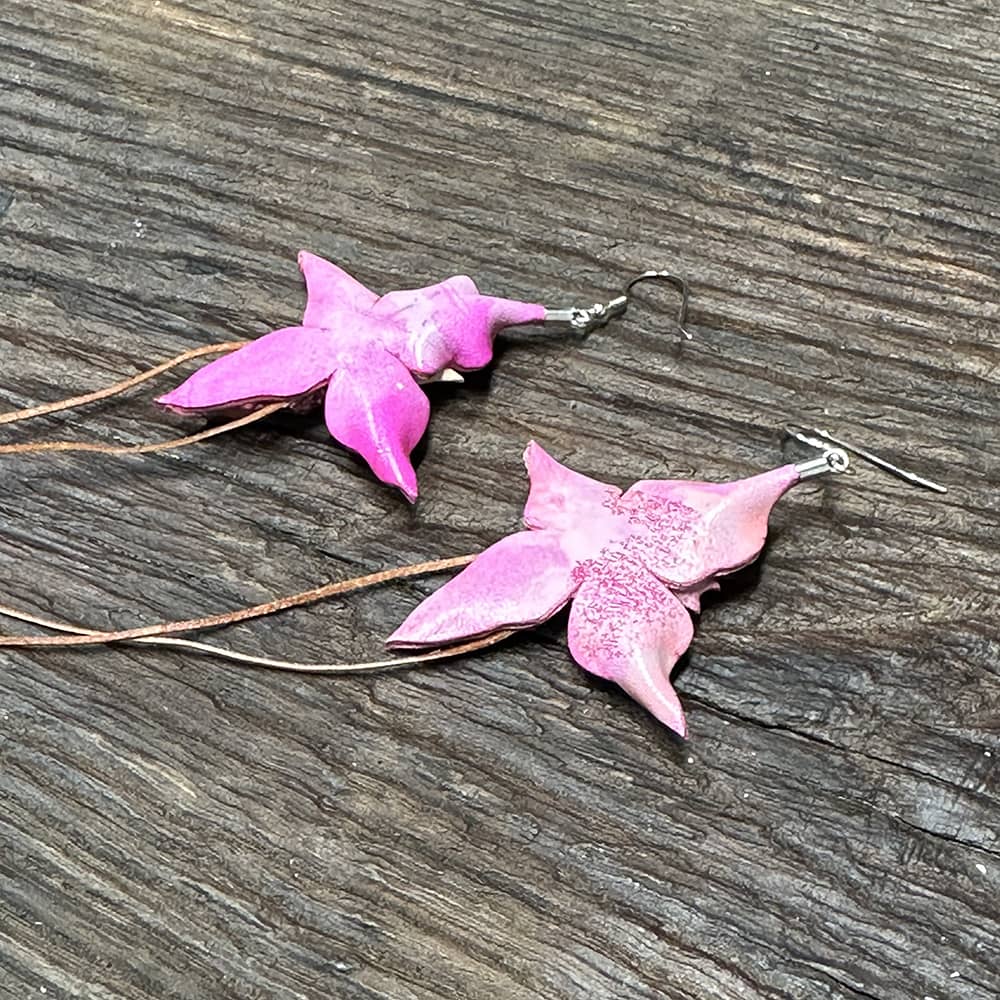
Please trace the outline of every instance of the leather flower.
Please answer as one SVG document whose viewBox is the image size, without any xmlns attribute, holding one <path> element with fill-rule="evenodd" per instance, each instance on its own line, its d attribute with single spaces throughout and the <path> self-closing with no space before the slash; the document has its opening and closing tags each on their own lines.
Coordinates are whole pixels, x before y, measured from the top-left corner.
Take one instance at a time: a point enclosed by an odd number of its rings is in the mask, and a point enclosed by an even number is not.
<svg viewBox="0 0 1000 1000">
<path fill-rule="evenodd" d="M 301 325 L 276 330 L 205 366 L 157 401 L 175 411 L 200 413 L 251 407 L 285 399 L 295 405 L 311 405 L 323 389 L 326 426 L 336 440 L 361 454 L 381 481 L 398 486 L 412 503 L 419 488 L 409 454 L 425 433 L 429 418 L 429 401 L 417 381 L 432 381 L 446 371 L 481 369 L 491 361 L 494 335 L 505 326 L 543 321 L 545 307 L 480 294 L 471 278 L 457 275 L 432 286 L 377 295 L 333 263 L 303 250 L 298 261 L 306 282 L 308 299 Z"/>
<path fill-rule="evenodd" d="M 532 441 L 524 454 L 531 487 L 523 518 L 528 530 L 507 536 L 480 554 L 468 567 L 419 605 L 388 641 L 392 647 L 440 646 L 506 629 L 528 628 L 549 619 L 572 600 L 568 629 L 569 648 L 576 662 L 593 674 L 614 681 L 675 732 L 684 737 L 688 730 L 681 705 L 668 676 L 694 637 L 690 612 L 699 612 L 701 594 L 718 586 L 717 578 L 751 563 L 763 548 L 771 507 L 800 477 L 793 464 L 751 478 L 723 484 L 669 480 L 640 481 L 624 492 L 563 467 Z"/>
</svg>

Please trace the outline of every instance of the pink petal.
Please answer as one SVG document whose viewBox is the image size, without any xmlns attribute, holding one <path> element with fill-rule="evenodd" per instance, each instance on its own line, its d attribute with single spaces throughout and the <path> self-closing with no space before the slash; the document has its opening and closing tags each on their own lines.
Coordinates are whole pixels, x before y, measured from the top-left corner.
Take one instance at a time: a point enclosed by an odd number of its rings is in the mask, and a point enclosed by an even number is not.
<svg viewBox="0 0 1000 1000">
<path fill-rule="evenodd" d="M 690 616 L 681 601 L 646 569 L 618 550 L 603 558 L 583 565 L 584 580 L 574 600 L 570 616 L 568 636 L 570 649 L 577 662 L 586 670 L 616 683 L 668 727 L 683 737 L 687 735 L 687 726 L 679 700 L 669 680 L 670 671 L 693 639 L 693 627 Z"/>
<path fill-rule="evenodd" d="M 301 325 L 308 327 L 337 328 L 350 318 L 350 314 L 369 310 L 379 297 L 335 264 L 307 251 L 301 251 L 298 256 L 298 263 L 305 280 L 307 289 L 307 304 Z"/>
<path fill-rule="evenodd" d="M 447 303 L 453 300 L 459 303 L 463 296 L 476 294 L 475 286 L 469 278 L 452 278 L 445 282 L 425 288 L 393 291 L 381 297 L 373 311 L 376 317 L 384 322 L 383 346 L 397 357 L 413 372 L 427 375 L 435 373 L 452 364 L 453 352 L 441 322 L 441 315 L 448 316 Z M 464 287 L 465 282 L 471 289 Z"/>
<path fill-rule="evenodd" d="M 157 400 L 161 404 L 180 410 L 206 410 L 240 403 L 299 397 L 320 387 L 337 367 L 338 352 L 333 339 L 327 331 L 304 327 L 290 327 L 274 331 L 202 367 L 178 387 Z"/>
<path fill-rule="evenodd" d="M 415 373 L 432 374 L 446 367 L 474 369 L 487 365 L 492 358 L 493 338 L 502 327 L 516 323 L 541 321 L 545 314 L 545 307 L 481 296 L 471 278 L 464 276 L 455 276 L 437 284 L 417 289 L 390 292 L 379 300 L 373 310 L 375 315 L 388 321 L 383 344 Z"/>
<path fill-rule="evenodd" d="M 628 550 L 675 590 L 689 588 L 712 577 L 732 572 L 752 562 L 760 552 L 766 538 L 769 515 L 775 503 L 799 478 L 794 465 L 788 465 L 750 478 L 724 484 L 678 481 L 645 481 L 637 483 L 624 494 L 617 508 L 632 526 Z"/>
<path fill-rule="evenodd" d="M 530 528 L 544 528 L 566 531 L 581 528 L 601 536 L 597 541 L 603 541 L 604 534 L 598 530 L 598 523 L 605 524 L 612 516 L 610 507 L 621 494 L 621 489 L 584 476 L 559 463 L 535 442 L 531 441 L 523 454 L 530 481 L 530 489 L 524 512 L 524 522 Z"/>
<path fill-rule="evenodd" d="M 409 455 L 425 432 L 429 419 L 430 405 L 427 397 L 400 361 L 377 346 L 368 345 L 357 350 L 348 364 L 337 370 L 330 380 L 325 401 L 325 419 L 331 435 L 344 445 L 361 453 L 380 480 L 400 488 L 411 502 L 419 495 L 416 476 Z"/>
<path fill-rule="evenodd" d="M 483 296 L 482 300 L 485 305 L 490 332 L 494 336 L 501 330 L 509 326 L 540 323 L 544 321 L 547 310 L 543 305 L 502 298 Z"/>
<path fill-rule="evenodd" d="M 466 303 L 467 309 L 460 314 L 457 310 L 445 328 L 445 335 L 452 349 L 454 366 L 461 369 L 477 369 L 488 365 L 492 359 L 494 339 L 499 331 L 507 326 L 540 322 L 544 320 L 546 311 L 544 306 L 505 299 L 477 295 Z"/>
<path fill-rule="evenodd" d="M 535 625 L 549 618 L 565 605 L 576 588 L 572 562 L 563 550 L 557 532 L 519 532 L 505 537 L 482 553 L 458 575 L 420 604 L 387 642 L 393 646 L 440 646 L 509 628 L 523 628 Z"/>
</svg>

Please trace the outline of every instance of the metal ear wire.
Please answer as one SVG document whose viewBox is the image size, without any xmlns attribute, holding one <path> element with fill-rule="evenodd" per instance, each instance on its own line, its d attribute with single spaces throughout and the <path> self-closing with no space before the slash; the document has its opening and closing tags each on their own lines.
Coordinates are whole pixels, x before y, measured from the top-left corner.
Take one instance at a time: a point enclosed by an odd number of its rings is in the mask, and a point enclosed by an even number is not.
<svg viewBox="0 0 1000 1000">
<path fill-rule="evenodd" d="M 839 452 L 846 460 L 848 452 L 893 475 L 911 484 L 943 494 L 948 492 L 946 487 L 910 471 L 902 468 L 869 451 L 835 436 L 824 430 L 788 426 L 785 431 L 787 435 L 803 443 L 824 450 L 824 456 Z M 846 471 L 850 460 L 842 469 L 833 471 Z"/>
<path fill-rule="evenodd" d="M 550 309 L 546 311 L 545 322 L 568 323 L 574 330 L 586 334 L 604 325 L 612 318 L 624 313 L 631 299 L 631 291 L 634 286 L 642 281 L 657 280 L 670 284 L 682 295 L 677 316 L 677 324 L 680 331 L 686 339 L 691 340 L 693 335 L 686 329 L 686 324 L 690 292 L 688 284 L 682 277 L 667 271 L 649 270 L 635 276 L 625 286 L 620 295 L 606 303 L 596 303 L 588 307 L 574 307 L 563 309 Z"/>
<path fill-rule="evenodd" d="M 687 330 L 686 325 L 690 294 L 690 289 L 685 279 L 678 275 L 665 271 L 648 270 L 632 278 L 626 285 L 623 291 L 623 295 L 628 298 L 633 287 L 640 282 L 651 280 L 659 280 L 671 285 L 678 291 L 681 297 L 676 320 L 678 329 L 687 341 L 693 339 L 693 335 Z"/>
</svg>

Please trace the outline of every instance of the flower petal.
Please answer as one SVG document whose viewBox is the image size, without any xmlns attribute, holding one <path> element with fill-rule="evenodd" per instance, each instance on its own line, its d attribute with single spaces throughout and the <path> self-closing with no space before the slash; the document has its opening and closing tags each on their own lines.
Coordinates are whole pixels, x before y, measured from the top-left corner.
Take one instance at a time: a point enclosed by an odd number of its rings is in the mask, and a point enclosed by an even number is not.
<svg viewBox="0 0 1000 1000">
<path fill-rule="evenodd" d="M 374 308 L 374 314 L 388 321 L 383 344 L 413 371 L 420 374 L 432 374 L 446 367 L 473 369 L 484 367 L 492 358 L 494 336 L 502 327 L 517 323 L 536 322 L 544 319 L 545 309 L 541 306 L 482 296 L 471 278 L 460 274 L 434 285 L 416 289 L 391 292 L 381 298 Z"/>
<path fill-rule="evenodd" d="M 517 300 L 487 296 L 481 297 L 486 309 L 488 326 L 491 336 L 495 336 L 499 331 L 509 326 L 531 324 L 544 322 L 547 310 L 544 305 L 533 303 L 527 303 Z"/>
<path fill-rule="evenodd" d="M 570 649 L 577 662 L 586 670 L 616 683 L 666 725 L 681 736 L 686 736 L 687 728 L 680 702 L 669 680 L 670 671 L 691 642 L 694 629 L 689 613 L 677 597 L 640 564 L 618 551 L 583 566 L 584 580 L 574 600 L 570 616 L 568 635 Z"/>
<path fill-rule="evenodd" d="M 426 431 L 430 412 L 429 400 L 400 360 L 378 347 L 369 345 L 357 350 L 348 364 L 339 369 L 330 379 L 325 400 L 325 419 L 331 435 L 338 441 L 362 455 L 380 480 L 400 488 L 410 501 L 415 501 L 418 494 L 416 474 L 410 460 L 410 453 Z"/>
<path fill-rule="evenodd" d="M 175 389 L 159 398 L 157 402 L 175 409 L 187 411 L 207 410 L 241 403 L 299 397 L 320 387 L 337 367 L 339 358 L 334 340 L 327 331 L 308 327 L 290 327 L 274 331 L 202 367 Z"/>
<path fill-rule="evenodd" d="M 474 283 L 469 278 L 451 278 L 444 282 L 423 288 L 392 291 L 381 297 L 372 312 L 385 324 L 382 345 L 403 362 L 411 372 L 430 376 L 453 363 L 453 350 L 445 333 L 450 311 L 464 311 L 463 298 L 477 294 Z"/>
<path fill-rule="evenodd" d="M 596 522 L 605 522 L 611 517 L 610 504 L 621 496 L 621 490 L 614 486 L 602 483 L 578 473 L 559 463 L 535 442 L 531 440 L 523 454 L 530 481 L 530 489 L 524 512 L 524 521 L 528 527 L 567 531 L 577 528 L 596 528 Z"/>
<path fill-rule="evenodd" d="M 645 481 L 637 483 L 624 494 L 618 507 L 633 527 L 628 547 L 632 556 L 639 559 L 673 589 L 686 589 L 715 576 L 733 572 L 753 561 L 759 553 L 766 538 L 769 516 L 775 502 L 800 479 L 794 465 L 787 465 L 747 479 L 721 484 L 679 481 Z"/>
<path fill-rule="evenodd" d="M 307 251 L 301 251 L 298 256 L 298 262 L 307 286 L 307 303 L 303 318 L 303 327 L 337 328 L 353 313 L 366 311 L 374 305 L 378 296 L 363 285 L 337 265 Z"/>
<path fill-rule="evenodd" d="M 530 627 L 550 618 L 569 600 L 577 586 L 573 572 L 573 563 L 563 550 L 557 532 L 518 532 L 506 537 L 484 551 L 457 576 L 434 593 L 415 609 L 388 641 L 391 646 L 439 646 L 509 628 Z"/>
</svg>

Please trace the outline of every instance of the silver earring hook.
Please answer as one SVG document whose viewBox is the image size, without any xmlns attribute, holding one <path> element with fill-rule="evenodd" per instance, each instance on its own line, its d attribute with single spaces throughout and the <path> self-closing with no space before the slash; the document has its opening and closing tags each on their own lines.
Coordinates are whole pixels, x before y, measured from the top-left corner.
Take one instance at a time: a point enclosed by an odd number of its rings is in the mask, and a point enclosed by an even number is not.
<svg viewBox="0 0 1000 1000">
<path fill-rule="evenodd" d="M 624 287 L 623 294 L 628 297 L 633 287 L 638 283 L 649 280 L 659 280 L 669 284 L 680 293 L 681 299 L 676 320 L 678 328 L 686 339 L 692 340 L 693 336 L 686 328 L 690 291 L 688 284 L 684 278 L 678 275 L 665 271 L 648 270 L 632 278 Z"/>
<path fill-rule="evenodd" d="M 947 493 L 947 487 L 904 469 L 869 451 L 833 435 L 822 429 L 787 426 L 786 433 L 791 437 L 812 447 L 821 448 L 826 455 L 838 451 L 845 456 L 849 452 L 890 474 L 914 485 L 940 493 Z"/>
<path fill-rule="evenodd" d="M 681 294 L 681 301 L 677 316 L 677 324 L 680 331 L 686 339 L 691 340 L 693 335 L 686 329 L 686 324 L 690 292 L 688 284 L 682 277 L 667 271 L 649 270 L 633 277 L 625 286 L 621 294 L 606 303 L 596 303 L 588 307 L 572 307 L 564 309 L 547 309 L 544 322 L 567 323 L 576 331 L 586 334 L 604 325 L 612 318 L 625 312 L 632 297 L 631 290 L 638 283 L 649 280 L 659 280 L 669 284 Z"/>
</svg>

